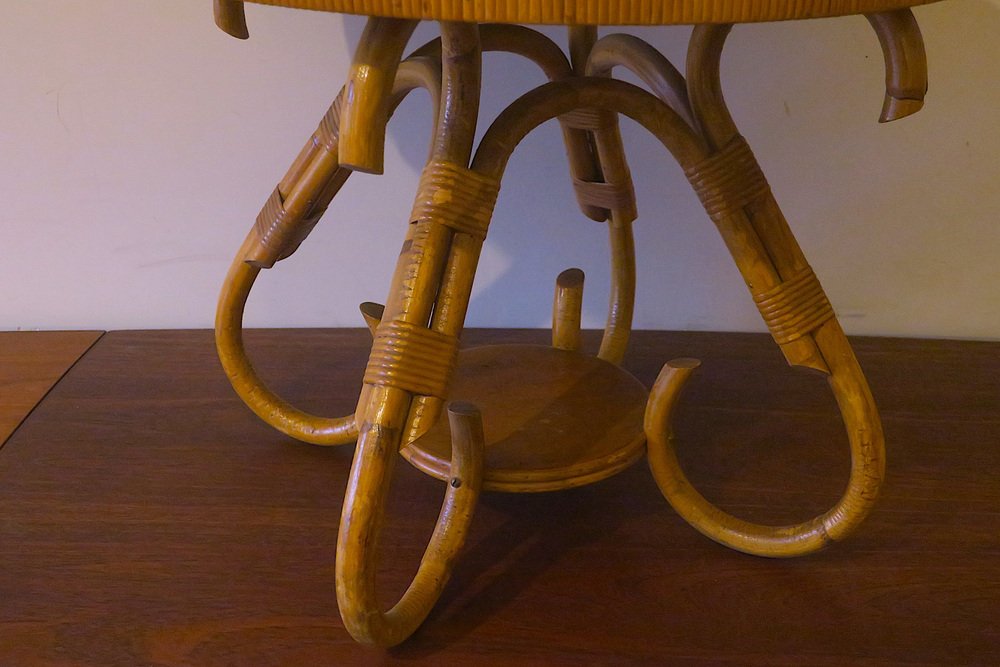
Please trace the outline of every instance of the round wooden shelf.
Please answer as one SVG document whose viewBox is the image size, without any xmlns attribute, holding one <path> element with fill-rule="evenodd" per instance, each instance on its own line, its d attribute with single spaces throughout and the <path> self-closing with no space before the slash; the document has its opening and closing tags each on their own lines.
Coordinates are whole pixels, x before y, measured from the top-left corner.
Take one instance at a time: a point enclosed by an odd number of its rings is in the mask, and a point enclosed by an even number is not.
<svg viewBox="0 0 1000 667">
<path fill-rule="evenodd" d="M 609 477 L 633 464 L 645 451 L 643 418 L 648 392 L 640 382 L 621 368 L 599 359 L 545 346 L 523 345 L 500 345 L 462 350 L 449 399 L 471 402 L 482 412 L 486 444 L 485 489 L 512 492 L 540 492 L 580 486 Z M 425 434 L 403 448 L 401 454 L 417 468 L 441 480 L 449 479 L 451 440 L 447 419 L 442 419 Z"/>
</svg>

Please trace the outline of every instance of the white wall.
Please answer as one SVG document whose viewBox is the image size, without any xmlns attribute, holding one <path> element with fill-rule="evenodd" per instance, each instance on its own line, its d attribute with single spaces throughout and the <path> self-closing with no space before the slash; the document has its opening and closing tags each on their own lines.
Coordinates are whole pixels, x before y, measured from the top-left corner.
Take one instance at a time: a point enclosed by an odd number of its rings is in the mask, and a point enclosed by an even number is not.
<svg viewBox="0 0 1000 667">
<path fill-rule="evenodd" d="M 248 5 L 251 40 L 232 40 L 213 26 L 210 0 L 5 0 L 0 25 L 0 212 L 0 329 L 209 327 L 220 280 L 255 214 L 338 90 L 363 23 L 357 18 Z M 995 79 L 1000 60 L 1000 0 L 966 0 L 918 8 L 931 66 L 931 87 L 925 111 L 895 124 L 876 125 L 882 97 L 882 53 L 862 17 L 738 27 L 731 38 L 723 68 L 731 108 L 768 174 L 776 194 L 850 333 L 1000 339 L 1000 88 Z M 415 96 L 401 107 L 389 130 L 385 176 L 355 175 L 300 252 L 262 276 L 247 313 L 251 326 L 358 326 L 357 302 L 384 299 L 427 139 L 429 120 L 426 101 Z M 530 136 L 511 163 L 478 276 L 469 326 L 543 326 L 548 322 L 554 276 L 574 264 L 588 271 L 587 325 L 602 325 L 607 294 L 606 242 L 602 226 L 581 218 L 573 203 L 557 127 L 546 125 Z M 643 132 L 627 122 L 624 128 L 640 204 L 637 328 L 760 330 L 764 329 L 719 238 L 676 167 Z M 485 116 L 541 80 L 535 69 L 512 56 L 487 57 Z M 681 63 L 688 28 L 634 30 Z M 432 37 L 435 26 L 424 24 L 413 42 Z"/>
</svg>

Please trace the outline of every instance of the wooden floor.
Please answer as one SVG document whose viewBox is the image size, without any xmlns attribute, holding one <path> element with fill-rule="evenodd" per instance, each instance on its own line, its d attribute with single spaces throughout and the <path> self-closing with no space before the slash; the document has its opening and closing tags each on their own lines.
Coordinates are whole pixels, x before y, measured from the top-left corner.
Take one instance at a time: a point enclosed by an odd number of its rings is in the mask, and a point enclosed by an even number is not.
<svg viewBox="0 0 1000 667">
<path fill-rule="evenodd" d="M 1000 655 L 1000 344 L 870 339 L 855 342 L 882 412 L 889 450 L 889 477 L 878 509 L 852 539 L 814 556 L 782 562 L 749 557 L 719 547 L 686 526 L 660 496 L 643 463 L 593 486 L 564 492 L 526 495 L 487 494 L 480 502 L 466 553 L 432 616 L 410 641 L 388 652 L 354 645 L 340 623 L 333 589 L 335 537 L 352 447 L 321 448 L 295 443 L 263 426 L 235 397 L 216 361 L 210 332 L 108 332 L 80 359 L 0 450 L 0 665 L 754 665 L 998 665 Z M 749 519 L 778 522 L 801 518 L 834 502 L 847 476 L 846 438 L 822 379 L 788 369 L 764 335 L 637 333 L 626 366 L 648 386 L 668 357 L 699 356 L 706 362 L 686 393 L 677 424 L 683 465 L 707 496 Z M 249 340 L 266 378 L 305 408 L 332 414 L 352 412 L 370 342 L 366 331 L 252 331 Z M 443 488 L 400 461 L 382 548 L 381 586 L 387 604 L 411 576 L 435 519 Z M 545 333 L 469 331 L 466 343 L 541 341 Z"/>
</svg>

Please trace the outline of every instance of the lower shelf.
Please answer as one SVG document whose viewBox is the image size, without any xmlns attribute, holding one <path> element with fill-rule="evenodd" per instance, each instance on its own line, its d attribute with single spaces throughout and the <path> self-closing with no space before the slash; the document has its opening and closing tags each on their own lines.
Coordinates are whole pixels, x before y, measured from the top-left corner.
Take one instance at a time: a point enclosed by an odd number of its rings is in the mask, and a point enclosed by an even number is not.
<svg viewBox="0 0 1000 667">
<path fill-rule="evenodd" d="M 580 486 L 604 479 L 630 466 L 645 453 L 643 418 L 648 393 L 644 386 L 625 370 L 602 360 L 545 346 L 525 345 L 499 345 L 462 350 L 449 399 L 474 403 L 482 412 L 486 444 L 484 489 L 512 492 L 540 492 Z M 425 434 L 402 449 L 402 455 L 417 468 L 444 481 L 449 477 L 451 439 L 446 418 L 441 420 Z"/>
</svg>

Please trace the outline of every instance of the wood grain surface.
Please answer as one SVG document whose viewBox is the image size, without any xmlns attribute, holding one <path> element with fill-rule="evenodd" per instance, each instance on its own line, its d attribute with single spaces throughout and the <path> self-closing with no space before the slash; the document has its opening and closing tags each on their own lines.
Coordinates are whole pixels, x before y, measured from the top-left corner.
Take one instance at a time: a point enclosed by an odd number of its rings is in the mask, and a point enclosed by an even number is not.
<svg viewBox="0 0 1000 667">
<path fill-rule="evenodd" d="M 14 332 L 0 332 L 0 447 L 22 421 L 60 378 L 94 343 L 103 333 L 92 331 L 71 331 L 27 332 L 18 331 Z"/>
<path fill-rule="evenodd" d="M 216 360 L 210 331 L 108 333 L 72 368 L 0 451 L 0 665 L 743 665 L 998 664 L 1000 658 L 1000 483 L 1000 344 L 876 339 L 853 341 L 882 412 L 888 444 L 888 480 L 880 504 L 854 537 L 819 554 L 786 561 L 761 560 L 720 547 L 691 529 L 664 503 L 644 463 L 590 487 L 540 494 L 483 494 L 462 559 L 437 606 L 413 638 L 388 652 L 359 646 L 345 633 L 335 604 L 333 560 L 338 519 L 354 446 L 322 448 L 297 443 L 263 425 L 233 394 Z M 687 355 L 704 360 L 677 410 L 678 456 L 693 482 L 724 509 L 756 521 L 790 521 L 816 514 L 837 498 L 847 477 L 847 442 L 834 404 L 820 377 L 789 369 L 767 335 L 635 332 L 624 366 L 649 387 L 666 359 Z M 372 339 L 366 330 L 248 331 L 247 346 L 269 384 L 304 408 L 326 415 L 353 410 Z M 384 600 L 395 600 L 413 573 L 436 517 L 444 486 L 400 461 L 396 468 L 378 575 Z M 549 331 L 467 331 L 463 343 L 547 343 Z M 583 348 L 595 350 L 599 339 L 585 331 Z"/>
</svg>

